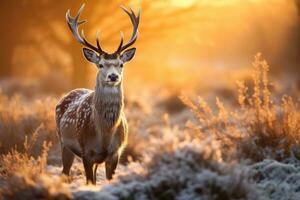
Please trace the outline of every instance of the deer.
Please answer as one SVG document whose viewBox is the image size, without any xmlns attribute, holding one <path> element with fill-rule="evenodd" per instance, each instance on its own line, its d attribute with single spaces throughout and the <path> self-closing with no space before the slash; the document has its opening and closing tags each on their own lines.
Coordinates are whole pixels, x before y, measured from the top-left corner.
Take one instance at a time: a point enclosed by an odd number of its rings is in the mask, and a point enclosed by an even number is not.
<svg viewBox="0 0 300 200">
<path fill-rule="evenodd" d="M 106 178 L 109 182 L 115 173 L 120 157 L 127 143 L 128 133 L 128 126 L 125 115 L 124 110 L 123 77 L 123 66 L 134 57 L 136 51 L 136 47 L 130 48 L 135 42 L 138 36 L 138 29 L 140 17 L 140 9 L 137 15 L 131 10 L 121 7 L 130 18 L 133 28 L 131 37 L 127 43 L 123 44 L 123 35 L 122 31 L 120 43 L 116 51 L 112 53 L 108 53 L 102 50 L 100 45 L 98 31 L 96 35 L 96 46 L 88 42 L 85 38 L 83 29 L 79 34 L 79 26 L 87 21 L 86 20 L 80 21 L 79 18 L 81 13 L 84 8 L 84 4 L 82 4 L 75 17 L 71 17 L 69 9 L 66 14 L 67 24 L 73 35 L 78 42 L 83 45 L 83 54 L 86 60 L 96 65 L 97 69 L 95 88 L 94 90 L 80 88 L 72 90 L 61 98 L 56 106 L 55 115 L 56 120 L 57 132 L 61 148 L 61 155 L 63 168 L 61 173 L 69 177 L 75 155 L 82 159 L 87 184 L 96 184 L 96 180 L 97 168 L 99 164 L 105 163 L 105 170 Z"/>
</svg>

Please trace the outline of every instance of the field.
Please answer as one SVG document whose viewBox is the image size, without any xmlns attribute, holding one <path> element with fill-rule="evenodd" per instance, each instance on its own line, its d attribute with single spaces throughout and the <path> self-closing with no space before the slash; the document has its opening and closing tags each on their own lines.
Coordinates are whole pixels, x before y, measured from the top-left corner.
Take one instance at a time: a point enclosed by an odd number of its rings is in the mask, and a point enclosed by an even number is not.
<svg viewBox="0 0 300 200">
<path fill-rule="evenodd" d="M 70 177 L 62 176 L 61 151 L 56 131 L 55 114 L 55 107 L 60 98 L 70 90 L 79 87 L 94 88 L 95 68 L 88 66 L 81 71 L 72 66 L 79 55 L 82 59 L 80 46 L 75 46 L 78 56 L 54 57 L 52 53 L 62 48 L 60 55 L 68 54 L 71 48 L 53 46 L 38 48 L 48 63 L 41 62 L 40 55 L 29 49 L 12 64 L 13 71 L 0 70 L 0 91 L 0 199 L 103 199 L 107 200 L 126 199 L 148 200 L 152 199 L 207 200 L 296 200 L 300 199 L 300 108 L 299 47 L 292 46 L 299 40 L 284 45 L 277 41 L 285 41 L 284 24 L 291 24 L 291 16 L 284 19 L 277 14 L 279 7 L 286 13 L 297 12 L 299 21 L 299 4 L 277 0 L 273 0 L 266 15 L 281 20 L 279 25 L 269 26 L 267 21 L 260 21 L 263 32 L 273 31 L 273 35 L 267 36 L 262 53 L 258 53 L 260 39 L 250 31 L 242 38 L 239 31 L 229 31 L 231 26 L 223 25 L 209 13 L 220 10 L 220 5 L 210 4 L 186 5 L 180 1 L 174 1 L 175 10 L 162 12 L 169 22 L 174 15 L 178 16 L 178 27 L 174 27 L 174 20 L 166 24 L 160 21 L 141 28 L 141 33 L 146 32 L 155 39 L 147 39 L 147 34 L 141 36 L 142 40 L 137 47 L 136 61 L 129 63 L 124 74 L 125 112 L 129 126 L 129 135 L 128 144 L 122 156 L 115 175 L 111 181 L 105 179 L 104 165 L 98 166 L 97 185 L 86 185 L 85 174 L 81 159 L 76 157 Z M 196 45 L 178 43 L 180 48 L 175 48 L 176 44 L 170 45 L 174 52 L 157 49 L 153 43 L 159 41 L 162 48 L 186 29 L 194 31 L 193 27 L 183 25 L 191 15 L 208 23 L 197 33 L 212 44 L 207 46 L 202 41 Z M 209 24 L 219 25 L 233 45 L 231 52 L 220 51 L 226 44 Z M 224 10 L 229 11 L 239 8 L 243 16 L 248 16 L 247 3 L 224 4 Z M 262 9 L 266 4 L 253 6 L 257 17 L 246 22 L 252 31 L 255 20 L 260 20 Z M 169 28 L 172 33 L 159 38 L 154 29 L 160 26 Z M 145 10 L 145 20 L 157 14 L 147 3 L 141 5 Z M 245 38 L 255 41 L 253 45 L 247 44 L 244 50 L 238 43 L 242 41 L 245 45 Z M 203 6 L 208 9 L 199 16 L 195 14 Z M 17 68 L 28 60 L 32 61 L 23 69 Z M 21 55 L 24 46 L 20 45 L 15 51 Z M 114 39 L 103 39 L 108 44 L 115 43 Z M 183 43 L 188 40 L 191 35 L 180 38 Z M 54 30 L 60 30 L 59 21 L 54 26 Z M 36 31 L 46 32 L 42 27 L 36 27 Z M 103 20 L 103 27 L 107 27 L 107 21 Z M 51 68 L 55 63 L 61 67 Z M 116 2 L 108 8 L 114 9 Z M 295 29 L 289 30 L 296 36 Z M 205 30 L 210 30 L 209 34 L 204 34 Z M 208 52 L 202 49 L 208 47 Z M 275 48 L 280 50 L 265 50 Z M 81 76 L 85 71 L 87 76 Z M 83 59 L 79 63 L 85 63 Z"/>
</svg>

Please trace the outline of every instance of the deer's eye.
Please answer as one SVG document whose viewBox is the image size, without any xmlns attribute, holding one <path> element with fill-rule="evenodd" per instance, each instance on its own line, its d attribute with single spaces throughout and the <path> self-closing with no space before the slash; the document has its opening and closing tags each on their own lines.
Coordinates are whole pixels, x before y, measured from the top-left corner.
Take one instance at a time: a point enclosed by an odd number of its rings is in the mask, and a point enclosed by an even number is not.
<svg viewBox="0 0 300 200">
<path fill-rule="evenodd" d="M 120 64 L 120 67 L 123 68 L 123 64 L 124 63 Z"/>
<path fill-rule="evenodd" d="M 104 66 L 101 64 L 99 64 L 99 68 L 103 68 Z"/>
</svg>

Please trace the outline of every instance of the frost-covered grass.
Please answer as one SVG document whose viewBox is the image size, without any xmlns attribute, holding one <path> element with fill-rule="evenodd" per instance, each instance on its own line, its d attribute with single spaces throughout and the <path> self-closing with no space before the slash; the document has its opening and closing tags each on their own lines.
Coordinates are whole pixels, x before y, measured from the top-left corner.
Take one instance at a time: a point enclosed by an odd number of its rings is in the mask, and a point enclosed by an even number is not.
<svg viewBox="0 0 300 200">
<path fill-rule="evenodd" d="M 199 198 L 204 199 L 259 199 L 253 183 L 249 179 L 245 170 L 240 168 L 231 166 L 222 162 L 218 146 L 211 138 L 204 141 L 200 141 L 186 137 L 178 142 L 178 138 L 167 141 L 167 145 L 161 146 L 160 151 L 149 153 L 149 157 L 143 164 L 133 163 L 129 164 L 126 170 L 121 170 L 120 174 L 113 183 L 104 186 L 97 192 L 78 192 L 75 197 L 80 198 L 87 195 L 92 199 L 139 199 L 143 200 L 150 199 L 185 199 L 190 200 Z"/>
<path fill-rule="evenodd" d="M 295 200 L 299 199 L 300 195 L 300 164 L 299 160 L 290 161 L 286 162 L 279 162 L 275 160 L 266 159 L 261 162 L 256 163 L 251 166 L 252 176 L 253 180 L 256 182 L 258 190 L 260 190 L 263 195 L 268 199 L 277 200 L 284 200 L 288 199 Z"/>
<path fill-rule="evenodd" d="M 85 185 L 85 178 L 82 163 L 79 158 L 72 167 L 70 180 L 61 176 L 60 151 L 55 132 L 54 113 L 54 107 L 59 97 L 38 97 L 32 100 L 18 95 L 8 96 L 0 93 L 0 136 L 1 140 L 0 153 L 0 199 L 103 199 L 107 200 L 120 199 L 178 199 L 182 200 L 199 199 L 211 200 L 248 199 L 287 199 L 298 200 L 300 196 L 300 152 L 299 148 L 300 128 L 300 116 L 299 99 L 286 96 L 281 97 L 275 94 L 271 87 L 268 75 L 269 65 L 257 55 L 253 64 L 254 72 L 251 86 L 242 81 L 238 82 L 237 101 L 232 97 L 233 91 L 229 92 L 231 98 L 224 101 L 217 97 L 215 107 L 211 106 L 211 101 L 205 101 L 206 97 L 195 99 L 196 93 L 189 98 L 185 96 L 181 96 L 182 103 L 177 97 L 177 93 L 164 93 L 163 88 L 160 92 L 147 88 L 134 95 L 129 92 L 126 96 L 126 112 L 130 129 L 129 144 L 122 157 L 115 176 L 111 182 L 106 181 L 104 177 L 104 167 L 100 166 L 98 170 L 98 181 L 96 186 Z"/>
</svg>

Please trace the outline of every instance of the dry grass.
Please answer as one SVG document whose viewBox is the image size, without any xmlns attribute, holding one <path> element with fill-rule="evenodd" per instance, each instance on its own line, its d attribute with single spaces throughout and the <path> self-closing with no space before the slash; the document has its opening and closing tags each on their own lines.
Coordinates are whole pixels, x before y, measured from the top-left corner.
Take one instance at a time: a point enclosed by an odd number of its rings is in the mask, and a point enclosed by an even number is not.
<svg viewBox="0 0 300 200">
<path fill-rule="evenodd" d="M 24 146 L 22 145 L 24 142 L 25 136 L 30 137 L 38 129 L 38 134 L 36 135 L 37 145 L 33 146 L 30 150 L 36 156 L 40 154 L 43 142 L 44 141 L 56 141 L 55 125 L 54 120 L 54 107 L 57 99 L 52 97 L 44 97 L 38 98 L 34 100 L 30 100 L 22 96 L 16 95 L 9 97 L 4 94 L 0 93 L 0 142 L 1 140 L 0 149 L 0 153 L 6 153 L 15 147 L 19 151 L 24 151 Z M 4 142 L 8 139 L 9 137 L 9 142 Z"/>
<path fill-rule="evenodd" d="M 0 173 L 1 177 L 5 179 L 10 177 L 16 174 L 20 174 L 32 176 L 38 174 L 45 173 L 46 165 L 47 167 L 47 162 L 48 152 L 51 146 L 51 142 L 47 142 L 45 141 L 42 146 L 42 150 L 40 155 L 36 158 L 33 157 L 31 153 L 32 152 L 32 148 L 36 145 L 36 141 L 38 133 L 38 129 L 37 131 L 33 133 L 32 138 L 31 136 L 30 141 L 28 141 L 28 137 L 25 137 L 25 141 L 23 145 L 24 152 L 19 152 L 18 150 L 14 148 L 11 150 L 6 154 L 2 154 L 0 158 L 1 174 Z"/>
<path fill-rule="evenodd" d="M 38 136 L 38 130 L 34 132 L 30 140 L 26 137 L 23 146 L 24 151 L 20 153 L 17 149 L 13 149 L 6 154 L 1 155 L 0 160 L 0 181 L 2 184 L 0 192 L 0 198 L 5 199 L 71 199 L 72 195 L 66 186 L 63 182 L 61 178 L 52 176 L 46 171 L 47 165 L 48 151 L 51 146 L 51 142 L 44 142 L 42 146 L 42 150 L 40 155 L 36 159 L 31 155 L 32 149 L 36 144 L 37 134 Z"/>
<path fill-rule="evenodd" d="M 216 98 L 216 112 L 207 104 L 203 98 L 199 97 L 196 103 L 185 96 L 182 96 L 181 99 L 192 111 L 198 120 L 197 130 L 200 134 L 207 133 L 217 136 L 222 142 L 227 150 L 233 150 L 237 152 L 236 157 L 239 159 L 249 158 L 254 161 L 260 161 L 266 158 L 270 158 L 282 160 L 291 156 L 300 157 L 298 152 L 300 135 L 300 111 L 299 104 L 290 97 L 286 96 L 282 97 L 280 102 L 273 101 L 269 87 L 270 84 L 268 76 L 269 67 L 266 61 L 261 59 L 261 54 L 257 54 L 253 63 L 254 70 L 253 75 L 253 94 L 248 94 L 248 87 L 242 82 L 237 82 L 238 88 L 238 101 L 240 106 L 234 110 L 226 109 L 224 105 L 219 98 Z"/>
<path fill-rule="evenodd" d="M 0 197 L 3 199 L 71 199 L 71 194 L 64 182 L 60 178 L 49 174 L 47 170 L 48 163 L 47 162 L 49 149 L 51 148 L 52 143 L 56 144 L 56 139 L 54 119 L 54 106 L 57 99 L 50 97 L 46 98 L 42 97 L 32 101 L 22 96 L 16 95 L 9 97 L 1 93 L 0 96 L 0 136 L 1 140 L 0 153 L 0 186 L 1 184 Z"/>
</svg>

